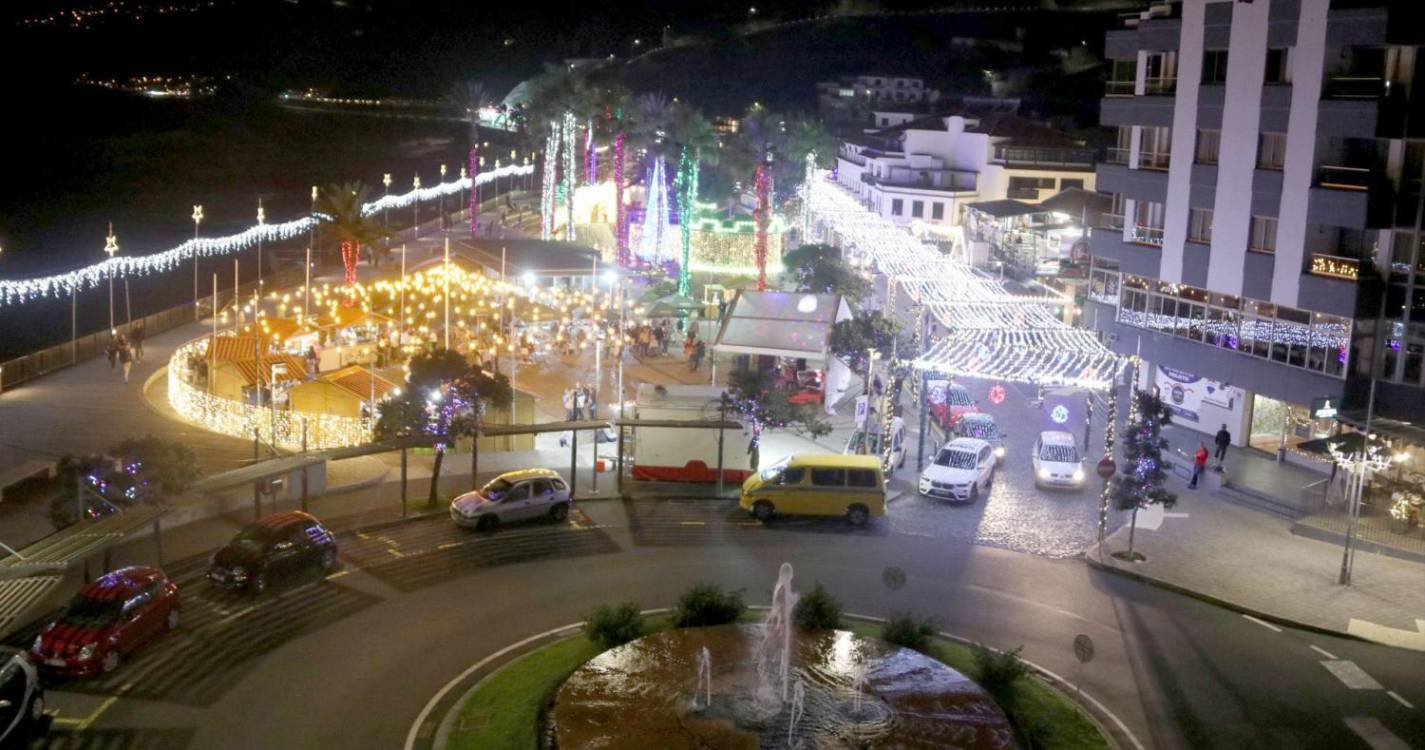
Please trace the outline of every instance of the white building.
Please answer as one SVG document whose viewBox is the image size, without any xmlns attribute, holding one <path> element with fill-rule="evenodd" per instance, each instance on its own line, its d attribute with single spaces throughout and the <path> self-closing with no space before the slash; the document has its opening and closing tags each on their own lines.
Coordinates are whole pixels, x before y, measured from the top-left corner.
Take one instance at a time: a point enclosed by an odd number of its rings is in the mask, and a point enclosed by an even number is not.
<svg viewBox="0 0 1425 750">
<path fill-rule="evenodd" d="M 914 224 L 956 226 L 960 221 L 961 206 L 968 202 L 1010 198 L 1035 203 L 1068 188 L 1095 189 L 1094 150 L 1054 129 L 1016 115 L 999 113 L 983 115 L 938 115 L 871 132 L 843 142 L 838 155 L 838 180 L 884 217 L 904 226 Z"/>
</svg>

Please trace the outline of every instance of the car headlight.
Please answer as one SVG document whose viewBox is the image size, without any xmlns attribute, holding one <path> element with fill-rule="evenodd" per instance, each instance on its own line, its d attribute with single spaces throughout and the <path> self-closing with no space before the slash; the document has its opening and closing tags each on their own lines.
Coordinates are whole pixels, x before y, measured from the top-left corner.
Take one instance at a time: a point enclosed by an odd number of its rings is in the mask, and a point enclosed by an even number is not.
<svg viewBox="0 0 1425 750">
<path fill-rule="evenodd" d="M 1004 446 L 999 446 L 994 448 L 994 455 L 997 457 L 1003 457 L 1005 454 L 1005 450 Z"/>
<path fill-rule="evenodd" d="M 243 580 L 247 578 L 248 574 L 244 567 L 239 566 L 232 569 L 232 577 L 236 580 Z"/>
<path fill-rule="evenodd" d="M 1084 480 L 1084 472 L 1082 468 L 1076 468 L 1072 476 L 1072 477 L 1075 482 Z"/>
<path fill-rule="evenodd" d="M 77 657 L 82 660 L 86 660 L 92 658 L 97 650 L 98 643 L 94 642 L 91 642 L 84 645 L 80 650 Z"/>
<path fill-rule="evenodd" d="M 1050 473 L 1047 469 L 1041 468 L 1037 471 L 1038 478 L 1047 480 L 1051 477 Z"/>
</svg>

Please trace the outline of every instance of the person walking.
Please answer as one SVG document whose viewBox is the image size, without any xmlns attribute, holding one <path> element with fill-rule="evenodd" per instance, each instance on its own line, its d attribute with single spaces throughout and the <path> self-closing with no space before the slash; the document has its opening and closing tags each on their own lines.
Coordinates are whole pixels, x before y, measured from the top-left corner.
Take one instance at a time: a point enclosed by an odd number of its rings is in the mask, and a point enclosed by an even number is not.
<svg viewBox="0 0 1425 750">
<path fill-rule="evenodd" d="M 133 353 L 126 339 L 121 334 L 118 344 L 118 359 L 122 367 L 123 377 L 124 383 L 128 383 L 133 362 Z"/>
<path fill-rule="evenodd" d="M 132 340 L 135 360 L 141 363 L 144 357 L 144 340 L 146 333 L 146 326 L 142 321 L 133 329 L 132 336 Z"/>
<path fill-rule="evenodd" d="M 562 394 L 562 404 L 564 409 L 565 421 L 573 421 L 574 417 L 573 407 L 574 409 L 573 394 L 571 389 L 565 389 Z"/>
<path fill-rule="evenodd" d="M 655 345 L 660 354 L 666 354 L 666 331 L 662 324 L 652 329 L 652 337 Z"/>
<path fill-rule="evenodd" d="M 694 343 L 690 366 L 690 371 L 694 372 L 698 371 L 706 352 L 705 344 L 700 339 Z"/>
<path fill-rule="evenodd" d="M 597 420 L 597 396 L 592 386 L 585 386 L 584 390 L 587 407 L 587 411 L 588 419 L 593 420 Z"/>
<path fill-rule="evenodd" d="M 112 370 L 115 369 L 118 359 L 118 345 L 116 340 L 112 335 L 106 347 L 106 355 Z"/>
<path fill-rule="evenodd" d="M 573 397 L 574 401 L 574 406 L 573 421 L 580 421 L 584 419 L 584 414 L 587 403 L 587 394 L 582 384 L 576 384 Z"/>
<path fill-rule="evenodd" d="M 1224 423 L 1214 437 L 1215 445 L 1215 457 L 1218 463 L 1218 469 L 1222 470 L 1228 446 L 1231 444 L 1231 434 L 1227 429 L 1227 425 Z"/>
<path fill-rule="evenodd" d="M 1205 470 L 1209 457 L 1209 452 L 1205 443 L 1200 441 L 1200 445 L 1194 456 L 1194 464 L 1191 479 L 1188 485 L 1188 489 L 1196 489 L 1199 478 Z"/>
</svg>

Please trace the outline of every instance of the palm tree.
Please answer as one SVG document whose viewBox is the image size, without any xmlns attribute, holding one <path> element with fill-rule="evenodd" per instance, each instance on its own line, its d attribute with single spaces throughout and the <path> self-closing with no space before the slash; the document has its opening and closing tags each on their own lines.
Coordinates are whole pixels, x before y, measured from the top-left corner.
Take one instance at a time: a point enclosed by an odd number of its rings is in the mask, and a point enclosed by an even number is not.
<svg viewBox="0 0 1425 750">
<path fill-rule="evenodd" d="M 319 220 L 332 226 L 338 241 L 342 261 L 346 271 L 345 278 L 348 286 L 355 283 L 355 270 L 361 246 L 371 246 L 374 266 L 377 251 L 374 245 L 389 236 L 388 231 L 378 222 L 363 214 L 362 207 L 367 201 L 370 192 L 364 184 L 357 182 L 331 184 L 321 191 L 316 205 L 316 209 Z"/>
<path fill-rule="evenodd" d="M 467 123 L 468 128 L 467 135 L 470 148 L 474 148 L 475 144 L 479 142 L 479 135 L 478 130 L 480 110 L 490 104 L 492 100 L 483 83 L 479 81 L 467 81 L 455 85 L 447 95 L 447 102 L 459 112 L 461 116 Z"/>
<path fill-rule="evenodd" d="M 690 297 L 691 289 L 691 239 L 692 223 L 696 216 L 696 203 L 698 196 L 699 177 L 705 153 L 709 155 L 711 163 L 717 163 L 718 141 L 710 122 L 690 106 L 679 104 L 674 107 L 671 120 L 670 137 L 680 148 L 680 159 L 676 184 L 680 220 L 681 242 L 680 271 L 678 293 Z"/>
</svg>

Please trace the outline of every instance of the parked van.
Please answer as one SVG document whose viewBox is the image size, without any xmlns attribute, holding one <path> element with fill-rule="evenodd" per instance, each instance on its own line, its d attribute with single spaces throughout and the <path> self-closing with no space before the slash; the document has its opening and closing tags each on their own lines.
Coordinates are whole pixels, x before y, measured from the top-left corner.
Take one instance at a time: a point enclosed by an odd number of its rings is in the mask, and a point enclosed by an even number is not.
<svg viewBox="0 0 1425 750">
<path fill-rule="evenodd" d="M 797 454 L 785 458 L 744 481 L 739 505 L 757 519 L 765 521 L 777 514 L 796 515 L 844 516 L 851 525 L 862 526 L 871 518 L 885 515 L 884 479 L 879 455 Z"/>
</svg>

